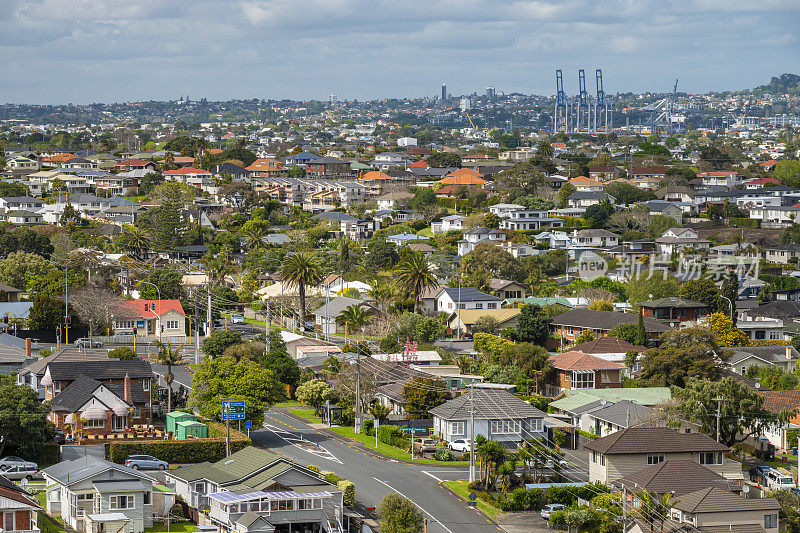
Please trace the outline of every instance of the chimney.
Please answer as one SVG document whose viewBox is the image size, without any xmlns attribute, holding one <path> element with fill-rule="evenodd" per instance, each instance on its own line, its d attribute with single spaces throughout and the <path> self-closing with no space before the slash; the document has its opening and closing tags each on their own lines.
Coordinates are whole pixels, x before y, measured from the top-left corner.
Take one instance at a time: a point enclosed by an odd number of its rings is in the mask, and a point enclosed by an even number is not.
<svg viewBox="0 0 800 533">
<path fill-rule="evenodd" d="M 25 342 L 25 352 L 26 358 L 31 358 L 32 356 L 31 339 L 26 337 Z"/>
<path fill-rule="evenodd" d="M 786 355 L 786 359 L 789 360 L 791 360 L 792 356 L 792 347 L 791 345 L 787 345 L 785 348 Z"/>
<path fill-rule="evenodd" d="M 131 381 L 130 376 L 126 373 L 124 380 L 123 387 L 124 397 L 124 401 L 132 405 Z"/>
</svg>

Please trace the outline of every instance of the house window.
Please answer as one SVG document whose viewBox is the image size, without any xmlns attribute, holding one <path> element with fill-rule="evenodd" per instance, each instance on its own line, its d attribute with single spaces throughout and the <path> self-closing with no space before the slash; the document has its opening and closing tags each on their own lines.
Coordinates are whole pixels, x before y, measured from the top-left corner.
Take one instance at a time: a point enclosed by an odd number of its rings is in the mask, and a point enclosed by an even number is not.
<svg viewBox="0 0 800 533">
<path fill-rule="evenodd" d="M 592 452 L 592 461 L 593 463 L 597 463 L 597 452 L 593 451 Z"/>
<path fill-rule="evenodd" d="M 481 303 L 476 303 L 475 308 L 477 309 L 481 309 L 483 308 L 483 304 Z"/>
<path fill-rule="evenodd" d="M 103 428 L 105 427 L 105 421 L 104 419 L 102 420 L 87 420 L 82 423 L 82 427 L 85 428 L 89 429 L 94 428 L 94 429 Z"/>
<path fill-rule="evenodd" d="M 175 320 L 167 320 L 166 323 L 166 329 L 179 329 L 179 321 Z"/>
<path fill-rule="evenodd" d="M 150 380 L 148 379 L 143 379 L 142 382 L 142 387 L 144 391 L 150 391 Z"/>
<path fill-rule="evenodd" d="M 573 371 L 572 376 L 572 381 L 571 388 L 576 389 L 593 389 L 595 385 L 595 377 L 593 371 Z"/>
<path fill-rule="evenodd" d="M 77 500 L 80 501 L 86 501 L 93 500 L 94 496 L 94 495 L 90 493 L 85 493 L 87 494 L 78 494 L 77 496 Z"/>
<path fill-rule="evenodd" d="M 115 495 L 110 497 L 110 510 L 121 510 L 130 509 L 134 508 L 135 501 L 133 495 Z"/>
<path fill-rule="evenodd" d="M 701 452 L 699 464 L 704 465 L 719 465 L 723 463 L 723 456 L 722 452 Z"/>
<path fill-rule="evenodd" d="M 773 528 L 773 529 L 778 527 L 778 514 L 769 514 L 764 516 L 764 528 L 767 529 Z"/>
<path fill-rule="evenodd" d="M 465 421 L 456 421 L 454 422 L 450 422 L 450 435 L 465 435 Z"/>
<path fill-rule="evenodd" d="M 606 464 L 606 460 L 605 455 L 603 455 L 601 454 L 599 458 L 600 458 L 600 464 L 601 466 L 605 466 Z"/>
<path fill-rule="evenodd" d="M 57 381 L 53 383 L 53 387 L 54 393 L 57 393 L 61 391 L 61 385 L 60 381 Z"/>
<path fill-rule="evenodd" d="M 532 419 L 530 422 L 531 432 L 539 433 L 543 432 L 543 420 L 541 419 Z"/>
<path fill-rule="evenodd" d="M 647 464 L 650 465 L 655 465 L 660 463 L 664 461 L 665 459 L 663 454 L 648 454 L 647 459 Z"/>
<path fill-rule="evenodd" d="M 619 383 L 619 371 L 601 370 L 601 384 L 615 383 Z"/>
<path fill-rule="evenodd" d="M 511 420 L 492 420 L 490 426 L 491 433 L 496 435 L 505 434 L 519 434 L 521 431 L 521 426 L 519 421 Z"/>
<path fill-rule="evenodd" d="M 497 308 L 497 304 L 495 303 L 488 303 L 487 305 L 487 309 L 495 309 Z"/>
<path fill-rule="evenodd" d="M 151 500 L 151 492 L 147 491 L 143 493 L 143 504 L 145 505 L 149 505 L 152 503 Z"/>
<path fill-rule="evenodd" d="M 134 406 L 133 409 L 132 414 L 132 418 L 137 418 L 137 419 L 141 417 L 141 408 L 137 406 Z"/>
</svg>

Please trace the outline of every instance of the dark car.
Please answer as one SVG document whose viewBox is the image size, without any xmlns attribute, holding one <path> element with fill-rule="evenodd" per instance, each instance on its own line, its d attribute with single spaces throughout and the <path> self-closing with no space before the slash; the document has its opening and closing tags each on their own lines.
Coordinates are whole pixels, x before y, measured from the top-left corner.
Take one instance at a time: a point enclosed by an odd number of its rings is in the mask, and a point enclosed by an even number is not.
<svg viewBox="0 0 800 533">
<path fill-rule="evenodd" d="M 58 445 L 62 445 L 65 444 L 66 440 L 63 430 L 60 428 L 56 428 L 55 433 L 54 439 L 54 443 Z"/>
</svg>

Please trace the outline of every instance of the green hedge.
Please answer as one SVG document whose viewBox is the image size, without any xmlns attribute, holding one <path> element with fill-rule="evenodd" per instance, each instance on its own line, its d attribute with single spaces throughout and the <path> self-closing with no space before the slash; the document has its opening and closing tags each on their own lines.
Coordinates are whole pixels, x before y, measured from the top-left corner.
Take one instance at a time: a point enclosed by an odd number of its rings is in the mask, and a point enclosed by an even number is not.
<svg viewBox="0 0 800 533">
<path fill-rule="evenodd" d="M 344 505 L 351 506 L 355 504 L 355 484 L 345 479 L 341 479 L 337 484 L 338 488 L 343 491 L 343 501 Z"/>
<path fill-rule="evenodd" d="M 730 225 L 742 228 L 759 228 L 761 221 L 757 219 L 743 218 L 730 218 L 729 221 Z"/>
<path fill-rule="evenodd" d="M 408 450 L 410 446 L 410 440 L 404 437 L 399 427 L 388 425 L 380 425 L 378 428 L 378 440 L 383 443 L 398 448 L 405 450 Z"/>
<path fill-rule="evenodd" d="M 595 440 L 599 438 L 599 436 L 579 429 L 577 429 L 577 433 L 584 437 L 589 439 L 591 440 Z"/>
<path fill-rule="evenodd" d="M 497 502 L 498 507 L 505 512 L 516 511 L 540 510 L 546 504 L 560 503 L 568 507 L 576 503 L 578 498 L 590 500 L 598 494 L 608 492 L 608 490 L 603 484 L 594 483 L 579 487 L 567 486 L 560 487 L 558 486 L 545 489 L 526 489 L 522 487 L 516 489 L 507 495 L 499 495 Z"/>
<path fill-rule="evenodd" d="M 112 462 L 123 464 L 128 455 L 150 455 L 170 463 L 190 463 L 213 462 L 223 459 L 226 455 L 226 440 L 214 439 L 191 439 L 189 440 L 149 442 L 145 441 L 137 442 L 113 442 L 110 447 L 110 458 Z M 239 439 L 230 441 L 231 453 L 236 452 L 252 444 L 249 439 Z"/>
</svg>

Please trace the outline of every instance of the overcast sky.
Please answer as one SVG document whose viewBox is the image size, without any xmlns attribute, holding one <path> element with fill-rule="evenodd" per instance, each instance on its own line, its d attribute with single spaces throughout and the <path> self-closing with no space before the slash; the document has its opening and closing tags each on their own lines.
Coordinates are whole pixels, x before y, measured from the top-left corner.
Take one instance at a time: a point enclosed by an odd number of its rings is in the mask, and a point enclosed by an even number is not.
<svg viewBox="0 0 800 533">
<path fill-rule="evenodd" d="M 567 93 L 576 93 L 578 68 L 586 69 L 590 86 L 594 86 L 594 69 L 603 68 L 606 92 L 668 91 L 679 77 L 679 90 L 691 92 L 747 88 L 766 83 L 771 76 L 787 72 L 800 73 L 800 0 L 781 0 L 313 0 L 0 0 L 0 102 L 49 103 L 76 103 L 174 99 L 187 94 L 193 99 L 266 98 L 325 99 L 331 91 L 343 99 L 434 96 L 444 81 L 452 94 L 482 93 L 489 84 L 499 91 L 554 94 L 554 69 L 563 68 Z"/>
</svg>

